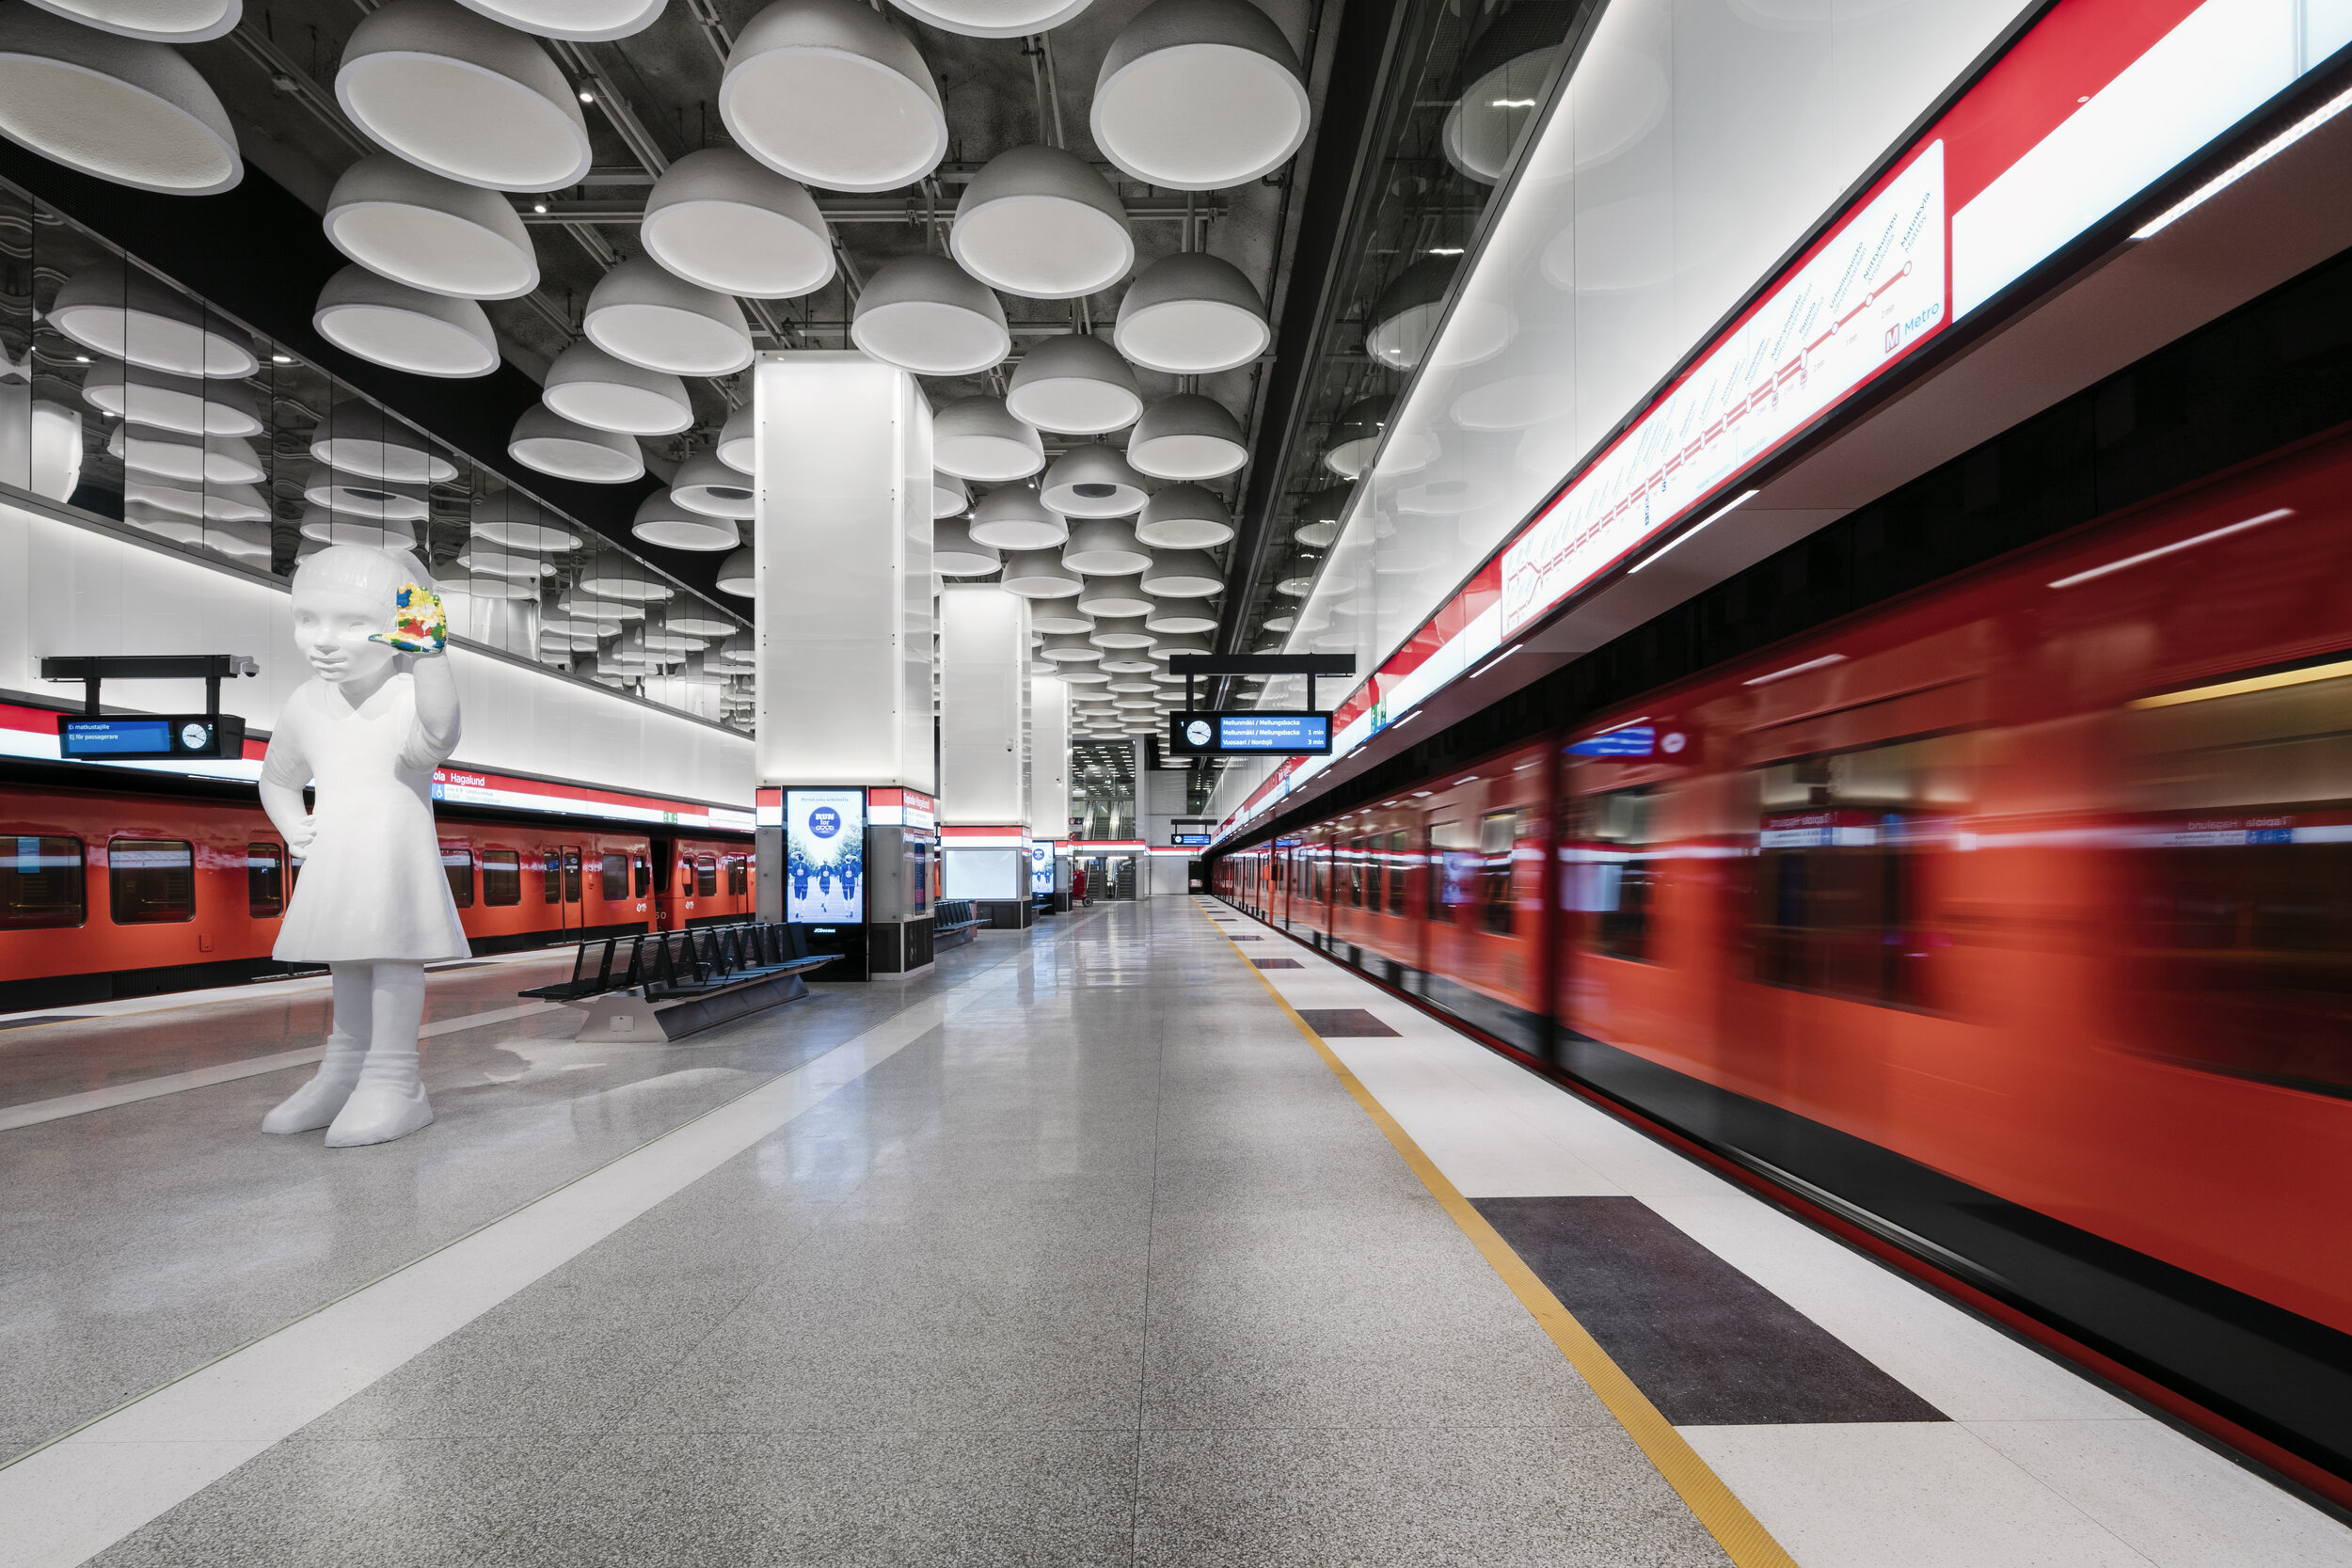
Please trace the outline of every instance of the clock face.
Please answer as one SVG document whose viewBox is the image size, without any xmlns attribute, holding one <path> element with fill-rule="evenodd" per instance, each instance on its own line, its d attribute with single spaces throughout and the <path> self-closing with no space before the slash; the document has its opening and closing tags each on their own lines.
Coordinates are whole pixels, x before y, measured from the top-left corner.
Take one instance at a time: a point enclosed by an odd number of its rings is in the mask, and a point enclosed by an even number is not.
<svg viewBox="0 0 2352 1568">
<path fill-rule="evenodd" d="M 1213 726 L 1207 721 L 1193 721 L 1186 725 L 1185 735 L 1188 743 L 1197 746 L 1206 746 L 1212 743 L 1214 736 Z"/>
<path fill-rule="evenodd" d="M 179 734 L 183 746 L 191 751 L 200 750 L 206 746 L 210 738 L 209 727 L 200 723 L 191 722 L 184 725 Z"/>
</svg>

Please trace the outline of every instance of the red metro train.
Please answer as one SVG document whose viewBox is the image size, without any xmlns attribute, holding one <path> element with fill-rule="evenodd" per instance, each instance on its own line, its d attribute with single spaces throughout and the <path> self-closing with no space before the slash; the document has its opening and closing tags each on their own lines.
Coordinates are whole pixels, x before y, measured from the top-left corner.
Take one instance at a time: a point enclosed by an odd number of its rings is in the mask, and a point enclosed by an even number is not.
<svg viewBox="0 0 2352 1568">
<path fill-rule="evenodd" d="M 2184 1397 L 2214 1430 L 2344 1501 L 2352 1448 L 2352 437 L 2338 437 L 2153 502 L 1597 716 L 1599 721 L 1470 765 L 1218 860 L 1215 891 L 1700 1148 L 1744 1150 L 1745 1170 L 1797 1170 L 1827 1202 L 1849 1184 L 1880 1236 L 1947 1226 L 1947 1280 L 2040 1335 Z M 2098 1290 L 2064 1270 L 2089 1258 L 2108 1271 Z"/>
</svg>

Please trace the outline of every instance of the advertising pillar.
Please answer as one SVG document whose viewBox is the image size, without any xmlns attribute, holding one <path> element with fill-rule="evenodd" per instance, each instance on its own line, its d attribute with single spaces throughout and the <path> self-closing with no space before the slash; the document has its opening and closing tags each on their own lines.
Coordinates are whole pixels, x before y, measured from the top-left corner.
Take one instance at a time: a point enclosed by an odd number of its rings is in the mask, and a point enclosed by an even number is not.
<svg viewBox="0 0 2352 1568">
<path fill-rule="evenodd" d="M 949 583 L 941 594 L 940 823 L 946 865 L 945 897 L 972 900 L 977 914 L 991 927 L 1026 927 L 1031 915 L 1027 847 L 1030 836 L 1030 609 L 1028 601 L 997 586 Z"/>
</svg>

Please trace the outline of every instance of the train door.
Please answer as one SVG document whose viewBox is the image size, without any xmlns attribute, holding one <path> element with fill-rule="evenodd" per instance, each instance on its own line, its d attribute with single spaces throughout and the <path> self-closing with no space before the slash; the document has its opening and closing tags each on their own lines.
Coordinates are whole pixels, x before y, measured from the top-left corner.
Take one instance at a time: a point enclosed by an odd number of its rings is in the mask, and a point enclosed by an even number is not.
<svg viewBox="0 0 2352 1568">
<path fill-rule="evenodd" d="M 582 850 L 579 845 L 560 846 L 560 882 L 562 897 L 562 923 L 564 929 L 579 929 L 585 925 L 582 882 Z"/>
<path fill-rule="evenodd" d="M 655 930 L 665 931 L 676 928 L 681 923 L 675 919 L 675 906 L 676 873 L 674 841 L 657 837 L 649 841 L 649 871 L 652 924 Z"/>
</svg>

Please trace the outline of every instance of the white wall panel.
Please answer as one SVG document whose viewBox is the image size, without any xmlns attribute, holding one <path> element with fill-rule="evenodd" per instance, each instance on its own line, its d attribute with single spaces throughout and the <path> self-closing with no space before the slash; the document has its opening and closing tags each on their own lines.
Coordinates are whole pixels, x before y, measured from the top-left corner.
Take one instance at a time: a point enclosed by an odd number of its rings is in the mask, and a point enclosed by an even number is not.
<svg viewBox="0 0 2352 1568">
<path fill-rule="evenodd" d="M 1053 840 L 1068 838 L 1071 804 L 1069 684 L 1057 677 L 1033 675 L 1029 679 L 1029 825 L 1034 838 Z"/>
<path fill-rule="evenodd" d="M 946 825 L 1010 825 L 1029 822 L 1025 743 L 1029 692 L 1029 602 L 996 586 L 948 584 L 941 594 L 940 822 Z"/>
</svg>

